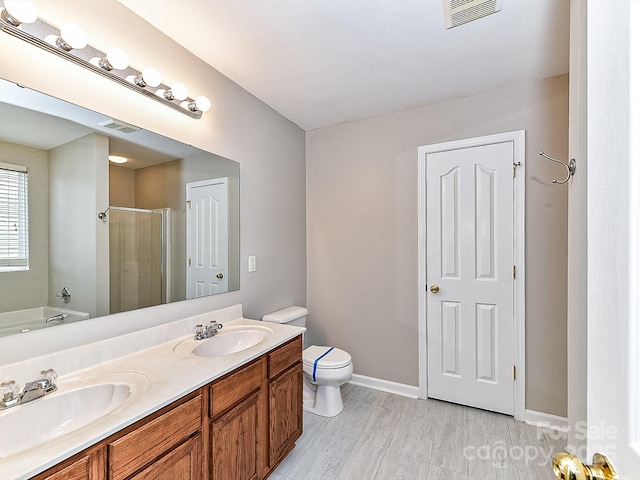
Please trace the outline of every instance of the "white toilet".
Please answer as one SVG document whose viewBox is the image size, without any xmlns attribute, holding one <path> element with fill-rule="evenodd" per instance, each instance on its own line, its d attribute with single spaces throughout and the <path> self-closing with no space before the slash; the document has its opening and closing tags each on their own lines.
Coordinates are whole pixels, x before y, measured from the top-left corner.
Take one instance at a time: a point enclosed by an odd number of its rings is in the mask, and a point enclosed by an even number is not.
<svg viewBox="0 0 640 480">
<path fill-rule="evenodd" d="M 346 352 L 337 348 L 324 346 L 309 346 L 303 350 L 303 407 L 305 411 L 327 417 L 337 416 L 343 409 L 343 404 L 340 387 L 352 378 L 353 366 L 351 356 Z M 300 326 L 305 326 L 308 313 L 307 308 L 292 306 L 275 312 L 267 314 L 262 317 L 262 321 Z"/>
</svg>

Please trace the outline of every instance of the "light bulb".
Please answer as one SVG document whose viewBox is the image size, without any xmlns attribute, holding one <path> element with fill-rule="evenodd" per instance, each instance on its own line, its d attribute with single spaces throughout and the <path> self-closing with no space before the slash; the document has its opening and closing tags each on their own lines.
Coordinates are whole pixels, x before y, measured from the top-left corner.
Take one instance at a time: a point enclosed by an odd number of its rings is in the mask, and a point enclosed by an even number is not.
<svg viewBox="0 0 640 480">
<path fill-rule="evenodd" d="M 73 49 L 81 49 L 87 46 L 87 35 L 81 28 L 74 24 L 69 23 L 62 26 L 60 30 L 60 36 L 57 37 L 56 41 L 56 45 L 66 51 L 69 51 Z"/>
<path fill-rule="evenodd" d="M 176 100 L 180 101 L 185 100 L 188 96 L 188 91 L 187 87 L 180 83 L 176 83 L 168 90 L 160 89 L 156 91 L 157 95 L 171 101 Z"/>
<path fill-rule="evenodd" d="M 4 0 L 4 9 L 2 12 L 1 16 L 3 20 L 16 27 L 23 23 L 34 23 L 38 17 L 38 13 L 36 8 L 30 0 Z"/>
<path fill-rule="evenodd" d="M 140 75 L 130 75 L 126 77 L 126 80 L 138 86 L 143 88 L 148 86 L 151 87 L 156 87 L 160 85 L 162 80 L 160 73 L 153 68 L 149 67 L 144 69 Z M 164 89 L 162 92 L 164 93 Z"/>
<path fill-rule="evenodd" d="M 175 99 L 179 101 L 185 100 L 188 96 L 188 90 L 186 86 L 182 84 L 178 83 L 176 83 L 172 85 L 170 90 L 171 96 Z"/>
<path fill-rule="evenodd" d="M 205 96 L 198 96 L 195 100 L 195 104 L 198 110 L 202 111 L 203 113 L 208 112 L 211 108 L 211 103 L 209 99 Z"/>
<path fill-rule="evenodd" d="M 114 69 L 119 70 L 123 70 L 127 68 L 129 64 L 129 59 L 127 54 L 123 51 L 117 48 L 110 48 L 107 52 L 106 56 L 99 61 L 99 66 L 104 69 L 109 71 Z"/>
<path fill-rule="evenodd" d="M 148 68 L 143 69 L 141 76 L 145 84 L 151 87 L 157 87 L 161 84 L 162 78 L 161 74 L 155 69 L 151 67 L 146 67 Z"/>
<path fill-rule="evenodd" d="M 44 41 L 48 43 L 53 46 L 56 46 L 56 43 L 59 37 L 59 36 L 54 34 L 50 34 L 50 35 L 45 36 Z"/>
<path fill-rule="evenodd" d="M 194 112 L 200 111 L 200 112 L 204 113 L 210 110 L 211 106 L 211 102 L 207 97 L 203 96 L 198 96 L 195 101 L 190 100 L 186 100 L 181 102 L 180 106 L 185 109 Z"/>
<path fill-rule="evenodd" d="M 128 159 L 128 158 L 121 156 L 113 155 L 109 155 L 108 157 L 110 162 L 120 164 L 127 163 Z"/>
</svg>

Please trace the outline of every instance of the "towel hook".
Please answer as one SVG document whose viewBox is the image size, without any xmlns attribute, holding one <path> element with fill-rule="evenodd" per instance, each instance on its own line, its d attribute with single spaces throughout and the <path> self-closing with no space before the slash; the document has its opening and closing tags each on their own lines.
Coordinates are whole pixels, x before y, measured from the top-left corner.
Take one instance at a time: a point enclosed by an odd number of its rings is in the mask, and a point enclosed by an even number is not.
<svg viewBox="0 0 640 480">
<path fill-rule="evenodd" d="M 98 218 L 104 222 L 108 221 L 107 220 L 107 212 L 108 212 L 110 207 L 107 207 L 103 212 L 99 212 L 98 214 Z"/>
<path fill-rule="evenodd" d="M 557 180 L 553 180 L 553 184 L 562 184 L 567 183 L 571 176 L 575 175 L 576 165 L 576 159 L 571 159 L 568 164 L 561 161 L 553 158 L 547 155 L 541 150 L 538 154 L 544 157 L 551 161 L 558 163 L 564 166 L 567 170 L 567 176 L 563 181 Z"/>
</svg>

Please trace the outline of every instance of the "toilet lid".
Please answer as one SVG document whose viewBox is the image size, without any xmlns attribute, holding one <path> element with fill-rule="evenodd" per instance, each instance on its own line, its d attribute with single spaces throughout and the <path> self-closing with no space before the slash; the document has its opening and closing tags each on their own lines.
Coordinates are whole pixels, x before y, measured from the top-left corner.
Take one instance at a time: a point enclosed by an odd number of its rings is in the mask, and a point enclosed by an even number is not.
<svg viewBox="0 0 640 480">
<path fill-rule="evenodd" d="M 303 363 L 311 367 L 317 366 L 317 368 L 329 369 L 336 368 L 340 368 L 350 364 L 352 360 L 350 354 L 340 349 L 326 346 L 311 346 L 303 351 Z"/>
</svg>

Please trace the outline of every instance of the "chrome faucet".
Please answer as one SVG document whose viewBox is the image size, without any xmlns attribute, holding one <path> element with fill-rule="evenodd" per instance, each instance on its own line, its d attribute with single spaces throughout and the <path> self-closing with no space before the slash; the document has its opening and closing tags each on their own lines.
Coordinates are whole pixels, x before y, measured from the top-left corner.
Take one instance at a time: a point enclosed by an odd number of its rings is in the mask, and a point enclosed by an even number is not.
<svg viewBox="0 0 640 480">
<path fill-rule="evenodd" d="M 64 314 L 60 313 L 55 315 L 54 315 L 46 319 L 45 322 L 46 323 L 57 321 L 64 321 Z"/>
<path fill-rule="evenodd" d="M 35 400 L 55 391 L 57 388 L 55 381 L 57 374 L 54 369 L 48 369 L 40 372 L 40 377 L 34 381 L 26 383 L 21 394 L 20 389 L 17 383 L 12 380 L 4 382 L 0 384 L 0 410 L 9 408 Z"/>
<path fill-rule="evenodd" d="M 216 321 L 212 321 L 206 327 L 200 324 L 195 326 L 194 331 L 195 335 L 194 340 L 201 340 L 212 337 L 217 335 L 219 329 L 220 329 L 224 326 Z"/>
</svg>

